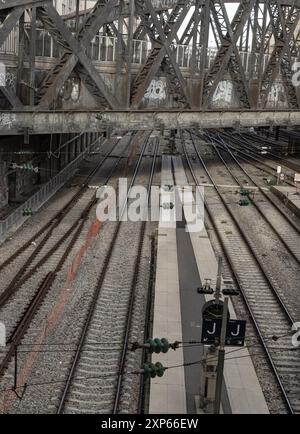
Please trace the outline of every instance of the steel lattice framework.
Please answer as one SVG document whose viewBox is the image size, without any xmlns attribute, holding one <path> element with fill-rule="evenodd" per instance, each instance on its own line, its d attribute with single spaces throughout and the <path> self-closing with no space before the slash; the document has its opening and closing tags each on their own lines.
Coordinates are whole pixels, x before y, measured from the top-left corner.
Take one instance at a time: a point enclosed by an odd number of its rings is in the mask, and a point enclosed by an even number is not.
<svg viewBox="0 0 300 434">
<path fill-rule="evenodd" d="M 0 47 L 15 26 L 19 27 L 20 45 L 27 37 L 29 49 L 27 56 L 29 62 L 31 83 L 29 99 L 25 102 L 17 87 L 16 93 L 2 84 L 0 89 L 13 110 L 31 109 L 38 110 L 52 109 L 64 83 L 74 72 L 85 85 L 97 103 L 99 109 L 126 110 L 138 110 L 151 81 L 160 74 L 164 73 L 177 110 L 210 108 L 212 98 L 221 81 L 228 76 L 234 85 L 241 109 L 264 109 L 267 105 L 268 97 L 275 82 L 279 77 L 285 88 L 289 109 L 299 109 L 299 94 L 292 81 L 293 63 L 299 54 L 300 32 L 300 0 L 265 1 L 249 0 L 238 1 L 236 11 L 231 21 L 224 0 L 199 0 L 163 2 L 148 0 L 98 0 L 92 9 L 87 12 L 75 32 L 70 29 L 66 20 L 58 14 L 51 0 L 1 0 L 0 5 L 0 14 L 2 25 L 0 29 Z M 126 74 L 126 98 L 121 98 L 116 85 L 114 90 L 105 82 L 88 53 L 88 46 L 99 31 L 104 35 L 117 37 L 116 74 Z M 35 86 L 36 70 L 36 32 L 37 22 L 44 27 L 57 42 L 62 50 L 61 56 L 39 85 Z M 132 67 L 132 47 L 134 39 L 151 41 L 151 50 L 137 73 Z M 174 49 L 178 45 L 187 45 L 192 52 L 188 78 L 184 74 L 177 61 Z M 217 53 L 209 66 L 206 57 L 210 33 L 214 37 Z M 18 79 L 21 80 L 24 66 L 24 55 L 20 52 L 18 63 Z M 241 57 L 242 51 L 250 53 L 247 75 Z M 24 28 L 24 14 L 30 17 L 30 30 Z M 197 98 L 192 93 L 189 79 L 196 83 Z"/>
</svg>

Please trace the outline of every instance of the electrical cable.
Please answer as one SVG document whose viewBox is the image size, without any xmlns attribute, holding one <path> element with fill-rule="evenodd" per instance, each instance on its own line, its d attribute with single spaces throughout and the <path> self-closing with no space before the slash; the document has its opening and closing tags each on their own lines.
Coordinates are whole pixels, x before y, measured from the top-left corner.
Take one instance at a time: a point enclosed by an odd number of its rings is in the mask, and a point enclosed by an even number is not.
<svg viewBox="0 0 300 434">
<path fill-rule="evenodd" d="M 26 383 L 15 388 L 0 389 L 0 393 L 9 392 L 13 390 L 20 389 L 29 387 L 49 385 L 63 383 L 65 382 L 65 378 L 63 379 L 52 380 L 34 383 Z M 208 361 L 211 362 L 218 362 L 218 357 L 212 356 L 211 357 L 203 358 L 193 361 L 175 365 L 167 366 L 164 367 L 164 370 L 176 369 L 184 367 L 187 367 L 201 364 Z M 123 374 L 105 374 L 107 375 L 87 376 L 84 377 L 80 376 L 74 376 L 72 380 L 81 380 L 85 381 L 110 378 L 114 378 L 118 377 Z M 233 357 L 225 357 L 225 361 L 232 360 L 236 360 L 244 358 L 250 358 L 253 356 L 249 354 Z M 144 373 L 140 371 L 129 371 L 124 374 L 129 375 L 141 375 Z M 241 351 L 244 347 L 231 351 L 233 352 L 237 351 Z M 259 353 L 254 355 L 260 355 Z"/>
</svg>

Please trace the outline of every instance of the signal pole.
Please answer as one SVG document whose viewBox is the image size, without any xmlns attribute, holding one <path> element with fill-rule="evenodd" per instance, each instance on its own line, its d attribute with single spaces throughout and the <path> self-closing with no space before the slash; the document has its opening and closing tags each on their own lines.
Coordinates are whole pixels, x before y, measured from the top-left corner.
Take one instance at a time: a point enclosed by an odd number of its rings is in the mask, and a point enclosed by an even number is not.
<svg viewBox="0 0 300 434">
<path fill-rule="evenodd" d="M 217 377 L 216 382 L 215 402 L 214 405 L 214 414 L 219 414 L 220 412 L 221 397 L 223 381 L 224 364 L 225 356 L 225 345 L 226 333 L 228 313 L 228 296 L 224 300 L 223 310 L 222 317 L 222 324 L 220 341 L 220 345 L 218 353 Z"/>
<path fill-rule="evenodd" d="M 204 387 L 201 387 L 200 396 L 200 407 L 207 413 L 219 414 L 220 410 L 225 356 L 225 349 L 229 315 L 228 308 L 229 298 L 225 296 L 235 296 L 239 295 L 239 291 L 233 288 L 227 286 L 222 289 L 222 256 L 218 257 L 218 266 L 215 290 L 210 285 L 211 279 L 204 279 L 207 281 L 200 288 L 196 288 L 198 293 L 206 295 L 213 295 L 215 302 L 211 300 L 204 304 L 202 311 L 203 320 L 202 329 L 202 335 L 201 342 L 205 345 L 211 344 L 210 349 L 206 351 L 204 358 L 203 371 Z M 245 328 L 245 321 L 232 320 L 231 323 L 238 323 Z M 213 321 L 214 325 L 213 331 L 211 328 L 211 324 L 207 325 L 204 321 Z M 218 355 L 217 360 L 211 357 L 212 353 L 218 351 Z M 235 345 L 229 338 L 228 345 Z M 203 335 L 204 323 L 206 328 Z M 241 337 L 243 342 L 244 336 Z M 220 299 L 224 297 L 224 301 Z M 211 353 L 208 358 L 209 351 Z"/>
<path fill-rule="evenodd" d="M 216 300 L 219 300 L 221 297 L 221 293 L 222 275 L 222 256 L 220 255 L 218 259 L 218 266 L 217 277 L 215 294 L 214 296 Z"/>
</svg>

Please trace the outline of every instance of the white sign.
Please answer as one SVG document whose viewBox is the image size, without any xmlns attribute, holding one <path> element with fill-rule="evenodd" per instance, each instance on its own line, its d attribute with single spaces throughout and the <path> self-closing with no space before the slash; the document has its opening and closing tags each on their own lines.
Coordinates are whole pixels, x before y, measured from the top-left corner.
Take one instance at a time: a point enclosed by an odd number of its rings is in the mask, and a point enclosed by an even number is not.
<svg viewBox="0 0 300 434">
<path fill-rule="evenodd" d="M 295 183 L 300 182 L 300 173 L 295 173 L 294 180 Z"/>
<path fill-rule="evenodd" d="M 282 167 L 281 166 L 277 166 L 277 174 L 280 174 L 282 170 Z"/>
</svg>

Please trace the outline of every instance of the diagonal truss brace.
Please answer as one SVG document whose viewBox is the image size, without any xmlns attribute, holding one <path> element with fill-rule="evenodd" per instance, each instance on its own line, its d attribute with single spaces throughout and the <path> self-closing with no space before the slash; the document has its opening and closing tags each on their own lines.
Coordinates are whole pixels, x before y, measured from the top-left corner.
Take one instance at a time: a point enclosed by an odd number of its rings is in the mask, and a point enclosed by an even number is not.
<svg viewBox="0 0 300 434">
<path fill-rule="evenodd" d="M 116 13 L 117 9 L 118 0 L 103 1 L 98 0 L 96 4 L 79 31 L 78 40 L 75 40 L 73 36 L 69 31 L 64 22 L 60 22 L 64 30 L 76 45 L 74 46 L 74 50 L 66 51 L 62 57 L 44 81 L 41 87 L 39 97 L 39 107 L 49 107 L 57 97 L 62 86 L 69 77 L 76 66 L 78 62 L 77 52 L 80 51 L 83 56 L 89 44 L 97 32 L 105 23 L 113 21 L 117 17 Z M 101 87 L 106 88 L 105 92 L 110 101 L 109 105 L 113 108 L 118 107 L 119 109 L 120 105 L 116 98 L 112 96 L 110 98 L 110 92 L 105 85 L 102 79 L 100 78 L 102 82 Z M 90 60 L 85 55 L 85 60 L 93 67 Z M 99 75 L 97 71 L 96 80 Z M 57 17 L 58 13 L 54 14 Z M 55 10 L 53 7 L 53 14 Z"/>
<path fill-rule="evenodd" d="M 4 21 L 1 27 L 0 28 L 0 46 L 3 46 L 2 45 L 10 33 L 16 25 L 20 18 L 24 12 L 24 8 L 23 7 L 19 7 L 12 10 L 7 16 Z"/>
<path fill-rule="evenodd" d="M 204 85 L 204 98 L 203 100 L 204 106 L 208 106 L 209 103 L 219 83 L 223 77 L 226 69 L 229 63 L 230 59 L 234 52 L 234 49 L 241 34 L 245 24 L 249 17 L 254 5 L 255 0 L 245 0 L 240 2 L 236 13 L 231 24 L 231 29 L 232 35 L 227 34 L 225 37 L 223 36 L 217 55 L 206 77 Z"/>
<path fill-rule="evenodd" d="M 167 53 L 165 47 L 159 39 L 156 39 L 153 29 L 153 23 L 150 19 L 145 17 L 145 11 L 140 11 L 139 13 L 144 26 L 147 30 L 149 36 L 153 43 L 153 47 L 151 52 L 139 72 L 135 80 L 131 93 L 132 108 L 138 108 L 147 89 L 162 63 Z M 175 5 L 169 19 L 165 26 L 170 28 L 167 38 L 167 43 L 169 47 L 176 36 L 189 10 L 192 1 L 183 2 L 178 0 L 176 7 Z M 174 16 L 176 12 L 177 18 L 174 23 Z"/>
<path fill-rule="evenodd" d="M 233 51 L 229 59 L 228 65 L 230 74 L 232 78 L 234 84 L 239 95 L 240 100 L 243 106 L 247 108 L 251 108 L 250 98 L 249 93 L 249 89 L 246 78 L 244 70 L 237 45 L 232 43 Z M 232 42 L 234 40 L 234 36 L 229 19 L 225 6 L 222 0 L 220 2 L 220 8 L 219 15 L 222 14 L 223 22 L 223 26 L 225 29 Z M 215 5 L 212 5 L 212 10 L 220 40 L 222 40 L 224 36 L 219 22 L 216 15 Z"/>
<path fill-rule="evenodd" d="M 159 35 L 159 37 L 168 56 L 168 60 L 170 61 L 172 65 L 177 78 L 180 84 L 181 88 L 186 100 L 190 107 L 191 103 L 188 94 L 185 82 L 175 58 L 174 53 L 171 49 L 167 38 L 161 25 L 161 24 L 157 18 L 155 11 L 150 0 L 146 0 L 145 2 L 149 10 L 154 24 Z"/>
<path fill-rule="evenodd" d="M 299 105 L 296 90 L 292 83 L 291 53 L 290 44 L 292 43 L 292 39 L 300 19 L 300 8 L 293 6 L 290 8 L 286 18 L 284 16 L 281 8 L 282 6 L 280 1 L 269 1 L 269 11 L 271 18 L 271 23 L 273 30 L 275 41 L 275 46 L 268 63 L 264 71 L 261 86 L 261 106 L 265 107 L 267 103 L 269 93 L 279 73 L 279 65 L 281 68 L 284 85 L 287 91 L 288 102 L 291 108 L 299 108 Z"/>
<path fill-rule="evenodd" d="M 25 8 L 23 7 L 19 7 L 12 9 L 5 19 L 0 29 L 0 47 L 4 43 L 6 39 L 16 25 L 19 20 L 24 12 Z M 12 91 L 4 86 L 1 86 L 0 89 L 2 93 L 14 109 L 15 108 L 19 108 L 23 106 L 22 102 L 19 99 Z"/>
</svg>

